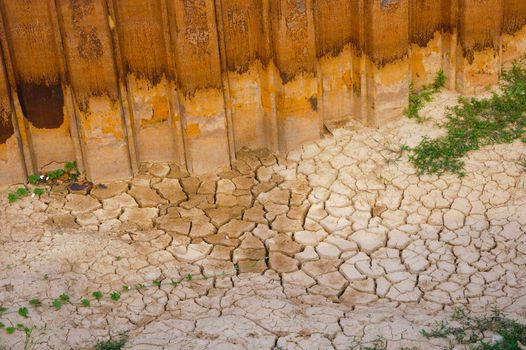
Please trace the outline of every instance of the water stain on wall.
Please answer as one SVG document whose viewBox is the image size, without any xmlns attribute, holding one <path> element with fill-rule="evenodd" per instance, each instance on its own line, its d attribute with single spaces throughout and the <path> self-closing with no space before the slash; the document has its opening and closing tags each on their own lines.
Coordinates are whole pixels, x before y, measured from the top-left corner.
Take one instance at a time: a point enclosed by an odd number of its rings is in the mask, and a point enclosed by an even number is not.
<svg viewBox="0 0 526 350">
<path fill-rule="evenodd" d="M 502 28 L 503 13 L 502 8 L 502 0 L 459 0 L 459 41 L 464 56 L 470 64 L 473 64 L 476 52 L 481 52 L 487 49 L 492 49 L 495 55 L 498 53 L 500 43 L 499 39 L 501 34 Z"/>
<path fill-rule="evenodd" d="M 0 144 L 5 144 L 8 139 L 14 134 L 14 128 L 11 120 L 11 116 L 9 110 L 4 106 L 0 105 Z"/>
<path fill-rule="evenodd" d="M 433 38 L 437 31 L 444 32 L 448 31 L 450 28 L 449 17 L 450 19 L 450 8 L 451 10 L 450 0 L 411 0 L 410 7 L 409 6 L 410 14 L 409 23 L 410 27 L 409 34 L 411 43 L 417 44 L 421 47 L 425 47 Z"/>
<path fill-rule="evenodd" d="M 312 0 L 285 0 L 281 1 L 273 0 L 271 3 L 270 12 L 272 27 L 275 63 L 280 73 L 280 76 L 283 84 L 289 83 L 297 76 L 303 75 L 308 76 L 316 76 L 316 66 L 314 30 L 312 20 L 308 18 L 312 15 Z"/>
<path fill-rule="evenodd" d="M 504 0 L 504 13 L 503 28 L 503 32 L 507 34 L 513 34 L 520 30 L 526 23 L 526 0 Z"/>
<path fill-rule="evenodd" d="M 351 25 L 354 13 L 351 7 L 353 0 L 318 0 L 316 3 L 315 15 L 316 29 L 316 49 L 318 58 L 328 55 L 335 57 L 339 55 L 346 45 L 351 42 L 353 29 Z"/>
<path fill-rule="evenodd" d="M 64 98 L 61 85 L 58 83 L 46 83 L 18 82 L 17 89 L 19 99 L 24 116 L 30 121 L 33 126 L 37 128 L 50 129 L 57 128 L 61 126 L 64 120 L 64 114 L 63 110 L 64 102 Z"/>
<path fill-rule="evenodd" d="M 390 63 L 407 57 L 409 43 L 408 39 L 409 35 L 408 20 L 409 16 L 408 9 L 408 0 L 401 0 L 393 2 L 389 1 L 386 6 L 382 6 L 379 1 L 365 1 L 364 5 L 365 19 L 365 50 L 368 57 L 380 68 Z"/>
</svg>

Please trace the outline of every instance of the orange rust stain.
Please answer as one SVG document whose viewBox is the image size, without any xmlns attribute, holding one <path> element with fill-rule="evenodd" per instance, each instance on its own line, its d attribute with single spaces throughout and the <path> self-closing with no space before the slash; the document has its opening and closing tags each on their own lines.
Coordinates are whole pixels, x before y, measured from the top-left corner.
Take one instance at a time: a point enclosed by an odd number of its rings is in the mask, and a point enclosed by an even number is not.
<svg viewBox="0 0 526 350">
<path fill-rule="evenodd" d="M 152 99 L 153 116 L 151 120 L 144 120 L 145 124 L 142 125 L 160 124 L 168 120 L 169 110 L 168 106 L 168 102 L 165 96 L 154 96 Z"/>
<path fill-rule="evenodd" d="M 380 85 L 384 85 L 387 86 L 396 84 L 400 84 L 401 82 L 405 81 L 408 72 L 407 67 L 407 60 L 399 60 L 388 64 L 381 68 L 377 68 L 378 77 Z"/>
<path fill-rule="evenodd" d="M 222 91 L 218 89 L 203 89 L 195 92 L 194 96 L 186 96 L 183 101 L 184 106 L 187 116 L 196 117 L 196 116 L 210 118 L 214 118 L 224 113 L 224 100 Z"/>
<path fill-rule="evenodd" d="M 427 78 L 426 77 L 426 72 L 424 64 L 424 59 L 422 50 L 418 48 L 415 48 L 412 52 L 411 58 L 412 76 L 412 80 L 414 81 Z"/>
<path fill-rule="evenodd" d="M 412 44 L 411 47 L 411 57 L 410 55 L 412 74 L 412 81 L 417 89 L 423 85 L 432 83 L 436 74 L 442 67 L 442 38 L 444 34 L 438 31 L 434 33 L 433 38 L 428 41 L 426 45 L 422 47 L 417 44 Z"/>
<path fill-rule="evenodd" d="M 189 137 L 199 137 L 201 133 L 200 128 L 198 123 L 191 123 L 193 124 L 188 124 L 186 128 L 186 132 Z"/>
<path fill-rule="evenodd" d="M 95 142 L 89 140 L 91 139 L 107 138 L 106 137 L 111 134 L 115 140 L 124 140 L 124 132 L 121 121 L 119 104 L 106 96 L 102 96 L 100 97 L 91 97 L 88 103 L 88 111 L 83 113 L 81 118 L 83 122 L 82 134 L 84 142 Z"/>
<path fill-rule="evenodd" d="M 351 70 L 346 70 L 343 75 L 342 78 L 344 83 L 347 87 L 348 88 L 352 90 L 353 89 L 353 85 L 352 72 Z"/>
<path fill-rule="evenodd" d="M 481 51 L 475 51 L 471 60 L 467 58 L 462 59 L 459 65 L 460 72 L 457 75 L 460 91 L 466 93 L 473 93 L 482 89 L 489 85 L 497 83 L 500 69 L 498 58 L 492 48 L 488 48 Z"/>
<path fill-rule="evenodd" d="M 8 159 L 8 147 L 6 143 L 1 143 L 0 146 L 0 160 L 5 161 L 9 160 Z"/>
<path fill-rule="evenodd" d="M 317 104 L 318 91 L 317 88 L 317 81 L 315 77 L 309 74 L 303 74 L 298 76 L 292 81 L 286 84 L 284 84 L 282 92 L 278 95 L 278 112 L 278 118 L 282 120 L 290 118 L 296 118 L 305 117 L 316 110 L 312 104 Z M 296 132 L 300 132 L 298 129 Z"/>
<path fill-rule="evenodd" d="M 102 129 L 102 133 L 105 134 L 113 134 L 116 140 L 117 139 L 123 139 L 124 137 L 123 131 L 119 123 L 115 121 L 115 116 L 108 115 L 102 118 L 100 123 L 103 125 Z"/>
</svg>

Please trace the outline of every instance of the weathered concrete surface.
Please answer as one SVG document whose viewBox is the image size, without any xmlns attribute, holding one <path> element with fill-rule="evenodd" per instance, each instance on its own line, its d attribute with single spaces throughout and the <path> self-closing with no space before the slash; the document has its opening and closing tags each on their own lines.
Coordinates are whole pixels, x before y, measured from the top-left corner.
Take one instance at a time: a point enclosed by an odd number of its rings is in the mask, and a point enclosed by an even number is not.
<svg viewBox="0 0 526 350">
<path fill-rule="evenodd" d="M 245 147 L 287 151 L 299 145 L 319 138 L 325 122 L 354 119 L 375 126 L 400 117 L 407 103 L 410 81 L 418 87 L 431 82 L 440 68 L 445 71 L 450 89 L 470 93 L 497 82 L 501 67 L 524 54 L 526 46 L 526 7 L 522 0 L 252 0 L 248 1 L 232 0 L 32 0 L 18 1 L 0 0 L 2 60 L 2 116 L 0 126 L 0 185 L 24 180 L 25 174 L 50 169 L 75 159 L 88 177 L 94 181 L 131 178 L 145 162 L 174 162 L 193 173 L 203 174 L 233 162 L 237 152 Z"/>
<path fill-rule="evenodd" d="M 431 343 L 422 338 L 418 331 L 449 315 L 456 306 L 475 312 L 487 312 L 495 305 L 524 322 L 526 306 L 526 174 L 519 161 L 526 156 L 525 143 L 492 146 L 470 153 L 466 160 L 467 176 L 419 176 L 400 149 L 403 144 L 415 145 L 424 136 L 434 137 L 442 131 L 432 126 L 459 95 L 445 91 L 421 112 L 433 122 L 421 125 L 409 120 L 388 123 L 377 130 L 352 123 L 328 136 L 282 156 L 266 151 L 240 152 L 232 170 L 225 169 L 203 177 L 184 177 L 175 166 L 148 163 L 134 179 L 95 187 L 87 196 L 57 192 L 7 205 L 5 193 L 0 193 L 0 303 L 12 307 L 24 304 L 33 297 L 48 301 L 66 291 L 76 304 L 95 290 L 110 291 L 163 279 L 161 286 L 125 292 L 118 303 L 106 300 L 87 309 L 66 304 L 60 311 L 30 311 L 39 328 L 34 337 L 38 349 L 89 349 L 97 340 L 129 330 L 129 349 L 328 349 L 349 349 L 355 337 L 368 341 L 383 335 L 390 349 L 439 349 L 447 344 Z M 6 336 L 1 332 L 0 344 L 17 349 L 22 339 L 17 336 Z M 177 281 L 191 273 L 194 279 L 172 286 L 170 280 Z M 8 317 L 16 325 L 16 314 Z"/>
</svg>

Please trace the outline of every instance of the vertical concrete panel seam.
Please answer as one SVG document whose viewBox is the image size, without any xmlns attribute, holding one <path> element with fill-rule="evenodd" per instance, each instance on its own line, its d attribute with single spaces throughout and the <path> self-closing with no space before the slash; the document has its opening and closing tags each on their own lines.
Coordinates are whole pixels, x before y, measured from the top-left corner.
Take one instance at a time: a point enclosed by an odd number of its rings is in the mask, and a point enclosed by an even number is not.
<svg viewBox="0 0 526 350">
<path fill-rule="evenodd" d="M 499 33 L 498 54 L 498 66 L 499 70 L 498 74 L 499 78 L 499 80 L 502 74 L 503 62 L 503 44 L 502 35 L 504 32 L 505 16 L 505 5 L 504 1 L 501 1 L 500 3 L 501 19 L 502 17 L 501 25 Z"/>
<path fill-rule="evenodd" d="M 177 71 L 176 71 L 174 55 L 172 48 L 172 44 L 170 30 L 170 25 L 166 0 L 161 0 L 162 18 L 163 22 L 162 24 L 164 44 L 167 57 L 168 67 L 170 77 L 168 80 L 167 90 L 168 90 L 170 110 L 170 115 L 172 122 L 173 134 L 176 142 L 177 162 L 188 171 L 188 149 L 186 137 L 182 126 L 183 118 L 180 100 L 176 85 L 177 79 Z"/>
<path fill-rule="evenodd" d="M 219 52 L 218 53 L 221 67 L 222 85 L 223 98 L 224 102 L 224 107 L 226 122 L 230 161 L 232 163 L 236 158 L 236 144 L 233 121 L 232 118 L 232 101 L 230 91 L 229 77 L 228 70 L 225 39 L 222 5 L 222 0 L 213 0 L 213 6 L 215 22 L 215 28 L 217 33 L 216 37 L 218 41 Z"/>
<path fill-rule="evenodd" d="M 26 174 L 35 173 L 37 170 L 37 165 L 31 137 L 26 120 L 20 112 L 20 108 L 18 93 L 16 89 L 16 78 L 12 60 L 11 45 L 9 45 L 5 17 L 6 19 L 6 13 L 2 3 L 0 3 L 0 39 L 2 46 L 4 62 L 6 68 L 8 84 L 10 86 L 11 96 L 12 112 L 16 121 L 16 129 L 20 138 L 22 149 L 23 158 L 25 165 L 25 170 Z"/>
<path fill-rule="evenodd" d="M 8 78 L 8 75 L 5 56 L 3 50 L 4 45 L 3 42 L 0 46 L 0 62 L 2 62 L 2 66 L 0 68 L 4 73 L 5 79 L 7 97 L 9 102 L 10 108 L 10 120 L 13 126 L 14 132 L 16 138 L 17 144 L 17 149 L 20 159 L 21 163 L 19 165 L 22 171 L 25 178 L 27 178 L 29 174 L 27 169 L 26 164 L 22 139 L 20 134 L 18 122 L 16 116 L 15 108 L 11 92 L 11 85 Z M 4 42 L 3 36 L 4 35 L 0 35 L 0 41 Z M 0 23 L 3 29 L 3 23 L 0 17 Z"/>
<path fill-rule="evenodd" d="M 78 167 L 81 172 L 85 172 L 85 153 L 84 146 L 81 140 L 78 117 L 74 104 L 73 90 L 69 85 L 69 71 L 64 54 L 65 52 L 63 44 L 63 34 L 61 28 L 58 10 L 57 9 L 56 0 L 48 0 L 48 8 L 53 22 L 52 24 L 55 38 L 57 43 L 60 66 L 60 72 L 62 84 L 62 88 L 66 93 L 65 105 L 70 121 L 70 132 L 74 142 L 75 158 Z"/>
<path fill-rule="evenodd" d="M 457 75 L 458 55 L 458 34 L 459 22 L 458 13 L 459 5 L 458 0 L 451 0 L 449 11 L 450 9 L 449 19 L 452 33 L 450 47 L 450 63 L 454 67 L 450 67 L 450 72 L 451 76 L 450 79 L 449 88 L 456 91 L 458 89 L 457 80 Z"/>
<path fill-rule="evenodd" d="M 266 67 L 263 67 L 265 73 L 263 77 L 267 85 L 267 92 L 270 106 L 269 115 L 266 117 L 269 122 L 269 128 L 267 136 L 267 142 L 272 150 L 275 151 L 279 150 L 279 142 L 277 120 L 276 97 L 276 91 L 271 91 L 270 87 L 276 85 L 274 78 L 274 69 L 276 66 L 274 59 L 274 52 L 272 43 L 273 41 L 273 36 L 271 12 L 271 7 L 270 0 L 262 0 L 262 13 L 264 17 L 263 25 L 265 38 L 264 38 L 268 44 L 268 58 Z"/>
<path fill-rule="evenodd" d="M 324 131 L 323 130 L 323 126 L 325 122 L 324 104 L 323 73 L 321 67 L 320 61 L 321 57 L 319 57 L 315 54 L 316 60 L 316 67 L 317 89 L 317 109 L 319 124 L 320 132 Z M 316 30 L 318 24 L 319 18 L 317 14 L 318 8 L 318 0 L 312 0 L 311 4 L 312 8 L 313 31 L 314 43 L 314 49 L 315 53 L 318 52 L 318 46 L 319 42 L 318 40 L 320 33 Z"/>
<path fill-rule="evenodd" d="M 110 43 L 113 55 L 112 56 L 113 70 L 116 78 L 119 101 L 121 108 L 121 116 L 125 129 L 127 146 L 131 170 L 132 174 L 137 174 L 139 169 L 140 155 L 137 150 L 136 131 L 134 120 L 133 109 L 131 105 L 131 92 L 124 71 L 118 31 L 118 27 L 119 21 L 117 17 L 117 13 L 114 6 L 113 0 L 101 0 L 103 7 L 105 13 L 107 34 L 110 38 Z M 115 27 L 111 28 L 108 22 L 114 18 Z"/>
</svg>

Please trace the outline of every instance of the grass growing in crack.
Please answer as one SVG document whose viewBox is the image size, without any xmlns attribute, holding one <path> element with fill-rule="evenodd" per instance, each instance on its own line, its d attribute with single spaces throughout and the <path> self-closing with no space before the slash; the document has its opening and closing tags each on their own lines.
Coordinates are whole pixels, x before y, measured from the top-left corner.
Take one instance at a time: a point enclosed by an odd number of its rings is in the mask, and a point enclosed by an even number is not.
<svg viewBox="0 0 526 350">
<path fill-rule="evenodd" d="M 459 345 L 463 345 L 470 349 L 477 350 L 516 350 L 523 349 L 526 342 L 526 325 L 518 323 L 517 321 L 509 319 L 498 309 L 495 307 L 490 315 L 482 316 L 473 316 L 460 309 L 456 309 L 450 320 L 446 321 L 437 322 L 434 327 L 429 330 L 422 330 L 421 334 L 428 339 L 434 338 L 447 339 L 449 343 L 448 349 L 452 349 Z M 488 340 L 491 335 L 493 340 Z"/>
<path fill-rule="evenodd" d="M 122 349 L 127 342 L 127 338 L 126 337 L 122 337 L 114 340 L 110 340 L 98 341 L 95 347 L 96 350 L 118 350 Z"/>
<path fill-rule="evenodd" d="M 380 336 L 378 336 L 378 337 L 370 342 L 365 343 L 359 339 L 355 338 L 352 341 L 350 347 L 349 345 L 349 350 L 386 350 L 387 348 L 387 344 L 386 339 Z"/>
<path fill-rule="evenodd" d="M 70 295 L 65 293 L 61 294 L 55 299 L 42 300 L 34 298 L 30 299 L 27 303 L 28 307 L 10 308 L 0 304 L 0 330 L 9 335 L 22 332 L 25 336 L 25 345 L 24 350 L 29 349 L 31 345 L 31 338 L 35 330 L 37 330 L 36 326 L 19 323 L 15 325 L 8 319 L 2 319 L 9 315 L 18 315 L 26 322 L 31 322 L 31 309 L 35 309 L 39 308 L 57 311 L 63 310 L 69 304 L 75 308 L 79 307 L 86 308 L 94 306 L 105 300 L 110 300 L 115 303 L 119 302 L 124 294 L 131 292 L 149 288 L 159 288 L 170 285 L 176 287 L 183 283 L 189 283 L 196 281 L 209 280 L 207 279 L 233 275 L 239 272 L 240 267 L 236 264 L 232 270 L 226 270 L 221 273 L 212 275 L 199 275 L 195 276 L 189 273 L 178 280 L 168 279 L 155 280 L 147 284 L 140 283 L 134 288 L 130 286 L 124 285 L 122 289 L 123 294 L 115 291 L 106 294 L 100 291 L 94 291 L 88 296 L 78 299 L 70 297 Z M 116 340 L 102 341 L 96 344 L 96 349 L 121 349 L 127 341 L 127 337 L 123 336 Z M 257 266 L 258 262 L 269 259 L 265 257 L 242 267 L 250 269 Z"/>
<path fill-rule="evenodd" d="M 518 139 L 525 141 L 524 136 L 526 124 L 526 58 L 514 63 L 511 69 L 503 73 L 500 84 L 500 91 L 487 98 L 459 98 L 459 104 L 449 110 L 446 121 L 443 125 L 447 132 L 445 136 L 433 139 L 424 138 L 419 145 L 410 150 L 409 160 L 416 166 L 420 174 L 443 174 L 449 172 L 461 176 L 465 176 L 463 157 L 470 151 L 479 149 L 484 146 L 501 143 L 510 143 Z"/>
<path fill-rule="evenodd" d="M 424 104 L 430 102 L 435 94 L 439 92 L 445 86 L 446 78 L 443 70 L 440 70 L 437 74 L 433 83 L 429 85 L 424 86 L 419 92 L 415 91 L 413 83 L 411 83 L 410 87 L 409 102 L 409 106 L 404 110 L 404 114 L 410 119 L 414 119 L 420 123 L 426 120 L 420 114 L 420 110 L 423 108 Z"/>
</svg>

